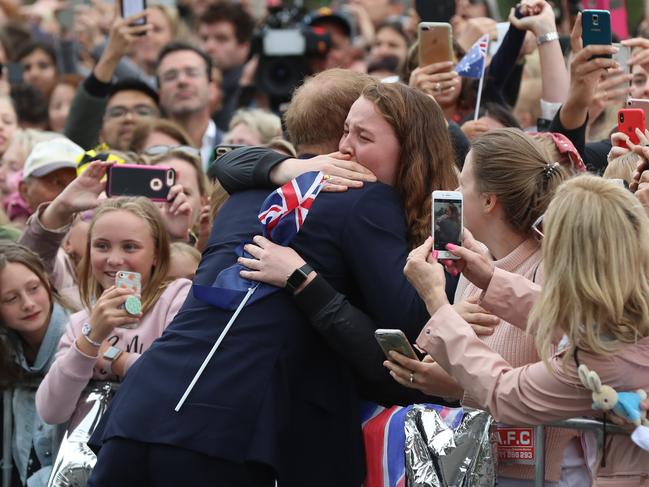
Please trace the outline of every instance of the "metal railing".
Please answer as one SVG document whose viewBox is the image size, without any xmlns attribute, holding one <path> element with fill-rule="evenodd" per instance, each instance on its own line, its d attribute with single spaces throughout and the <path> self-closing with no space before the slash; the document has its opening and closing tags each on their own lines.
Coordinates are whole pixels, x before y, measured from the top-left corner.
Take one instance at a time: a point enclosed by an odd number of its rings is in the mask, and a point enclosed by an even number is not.
<svg viewBox="0 0 649 487">
<path fill-rule="evenodd" d="M 575 418 L 544 425 L 535 426 L 534 446 L 537 457 L 535 465 L 535 487 L 543 487 L 545 482 L 545 466 L 544 433 L 545 427 L 554 427 L 587 431 L 592 431 L 596 432 L 598 450 L 602 449 L 604 443 L 603 424 L 600 420 L 582 418 Z M 12 391 L 8 390 L 3 392 L 3 455 L 0 466 L 2 473 L 2 487 L 10 487 L 13 461 L 12 456 L 13 419 L 12 414 Z M 607 434 L 619 434 L 630 435 L 629 431 L 621 427 L 607 422 L 606 427 Z M 37 388 L 39 381 L 33 381 L 27 386 Z M 119 387 L 116 382 L 115 387 Z"/>
<path fill-rule="evenodd" d="M 13 420 L 12 407 L 13 389 L 3 391 L 3 436 L 2 440 L 3 450 L 3 454 L 0 460 L 0 470 L 2 473 L 2 477 L 1 487 L 11 487 L 13 464 L 12 450 L 13 428 Z M 38 389 L 42 378 L 31 378 L 19 383 L 21 388 Z M 88 384 L 87 388 L 94 387 L 101 384 L 105 384 L 109 381 L 91 380 Z M 113 390 L 119 389 L 119 383 L 115 382 L 110 382 Z M 56 451 L 52 454 L 56 458 Z"/>
<path fill-rule="evenodd" d="M 534 447 L 538 454 L 535 466 L 535 487 L 543 487 L 545 483 L 545 461 L 544 438 L 544 431 L 546 427 L 553 427 L 571 429 L 582 431 L 594 431 L 597 436 L 597 446 L 600 451 L 603 447 L 604 443 L 603 422 L 598 420 L 583 418 L 574 418 L 572 419 L 564 420 L 545 425 L 540 425 L 535 427 Z M 631 433 L 623 428 L 608 422 L 606 422 L 606 434 L 621 434 L 628 435 Z"/>
</svg>

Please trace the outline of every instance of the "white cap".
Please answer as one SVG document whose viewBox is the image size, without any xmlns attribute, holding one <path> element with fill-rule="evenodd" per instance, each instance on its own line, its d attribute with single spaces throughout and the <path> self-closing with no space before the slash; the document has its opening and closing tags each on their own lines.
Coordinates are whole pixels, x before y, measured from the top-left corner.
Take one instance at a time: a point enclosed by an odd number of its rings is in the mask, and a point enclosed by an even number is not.
<svg viewBox="0 0 649 487">
<path fill-rule="evenodd" d="M 44 176 L 58 169 L 67 168 L 76 169 L 77 161 L 84 153 L 83 149 L 69 139 L 64 137 L 60 137 L 47 141 L 41 142 L 35 145 L 25 162 L 23 170 L 23 178 L 27 178 L 31 176 L 38 177 Z"/>
</svg>

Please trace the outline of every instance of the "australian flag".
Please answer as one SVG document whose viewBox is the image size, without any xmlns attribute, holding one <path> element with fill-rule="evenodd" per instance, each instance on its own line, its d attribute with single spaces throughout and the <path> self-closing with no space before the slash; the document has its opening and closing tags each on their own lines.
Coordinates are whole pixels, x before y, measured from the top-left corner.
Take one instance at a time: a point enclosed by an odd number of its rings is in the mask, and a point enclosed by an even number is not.
<svg viewBox="0 0 649 487">
<path fill-rule="evenodd" d="M 484 34 L 471 48 L 455 67 L 455 71 L 462 77 L 475 78 L 480 79 L 483 75 L 484 71 L 489 40 L 489 34 Z"/>
<path fill-rule="evenodd" d="M 258 217 L 262 225 L 262 235 L 278 245 L 288 245 L 293 239 L 305 221 L 309 211 L 322 187 L 323 177 L 322 172 L 308 172 L 290 181 L 273 192 L 266 198 L 261 207 Z M 239 305 L 249 289 L 259 285 L 247 302 L 249 304 L 280 290 L 276 287 L 241 278 L 239 272 L 246 269 L 243 265 L 236 263 L 219 273 L 212 287 L 194 284 L 192 290 L 195 297 L 202 301 L 222 309 L 235 310 Z M 242 242 L 236 250 L 236 256 L 251 257 L 244 254 L 243 248 L 246 242 Z"/>
</svg>

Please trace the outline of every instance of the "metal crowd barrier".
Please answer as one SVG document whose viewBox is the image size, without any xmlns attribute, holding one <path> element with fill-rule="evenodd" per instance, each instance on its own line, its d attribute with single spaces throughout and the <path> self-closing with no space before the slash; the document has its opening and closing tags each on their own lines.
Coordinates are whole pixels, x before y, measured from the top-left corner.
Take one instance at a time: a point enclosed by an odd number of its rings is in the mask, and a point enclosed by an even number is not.
<svg viewBox="0 0 649 487">
<path fill-rule="evenodd" d="M 596 432 L 598 450 L 602 449 L 604 441 L 602 422 L 598 420 L 582 418 L 575 418 L 544 425 L 535 426 L 534 444 L 537 460 L 535 466 L 535 487 L 543 487 L 545 482 L 545 467 L 544 434 L 545 427 L 555 427 Z M 12 390 L 3 392 L 3 457 L 1 461 L 2 481 L 2 487 L 10 487 L 13 461 L 12 456 L 12 431 L 13 427 L 12 406 Z M 631 433 L 623 428 L 607 422 L 606 427 L 607 434 L 623 434 L 627 435 Z M 39 381 L 32 381 L 26 386 L 37 388 Z"/>
<path fill-rule="evenodd" d="M 3 436 L 2 440 L 3 450 L 3 454 L 0 460 L 0 470 L 2 473 L 2 480 L 1 487 L 11 487 L 13 463 L 12 450 L 13 424 L 12 405 L 12 389 L 3 392 Z M 37 389 L 39 386 L 42 378 L 32 378 L 20 383 L 21 387 Z M 89 381 L 89 387 L 107 383 L 109 381 Z M 118 382 L 111 383 L 114 390 L 120 387 Z M 56 452 L 54 452 L 52 457 L 56 458 Z"/>
<path fill-rule="evenodd" d="M 579 430 L 582 431 L 593 431 L 596 433 L 598 450 L 602 450 L 604 442 L 603 423 L 599 420 L 583 418 L 574 418 L 572 419 L 564 420 L 545 425 L 540 425 L 535 427 L 534 447 L 537 454 L 537 460 L 535 466 L 535 487 L 543 487 L 545 483 L 545 462 L 544 439 L 544 431 L 545 427 L 554 427 Z M 623 428 L 609 422 L 606 422 L 606 434 L 623 434 L 628 435 L 631 433 Z"/>
</svg>

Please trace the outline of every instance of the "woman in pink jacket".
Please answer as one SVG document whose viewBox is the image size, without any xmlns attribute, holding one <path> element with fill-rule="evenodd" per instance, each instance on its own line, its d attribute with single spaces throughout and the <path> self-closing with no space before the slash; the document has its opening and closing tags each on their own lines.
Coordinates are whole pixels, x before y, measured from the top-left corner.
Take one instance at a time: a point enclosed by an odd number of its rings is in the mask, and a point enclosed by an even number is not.
<svg viewBox="0 0 649 487">
<path fill-rule="evenodd" d="M 465 267 L 464 260 L 459 263 L 466 277 L 485 291 L 481 303 L 483 308 L 522 328 L 529 318 L 528 332 L 535 334 L 541 361 L 515 368 L 477 337 L 470 327 L 446 301 L 443 269 L 431 255 L 432 240 L 412 252 L 404 271 L 425 301 L 432 316 L 416 341 L 467 391 L 474 406 L 489 410 L 499 422 L 511 424 L 541 424 L 577 416 L 593 415 L 591 393 L 581 383 L 576 369 L 581 362 L 598 373 L 602 381 L 619 391 L 649 389 L 649 220 L 642 207 L 628 191 L 608 181 L 591 176 L 581 176 L 565 183 L 560 187 L 544 218 L 545 230 L 543 249 L 545 276 L 542 290 L 523 278 L 493 267 L 464 248 L 450 249 L 457 255 L 482 264 Z M 607 440 L 606 466 L 598 472 L 598 485 L 649 485 L 649 454 L 635 446 L 628 437 L 612 435 Z M 563 335 L 562 346 L 554 355 L 551 348 Z M 585 442 L 586 457 L 593 458 L 592 445 Z"/>
</svg>

